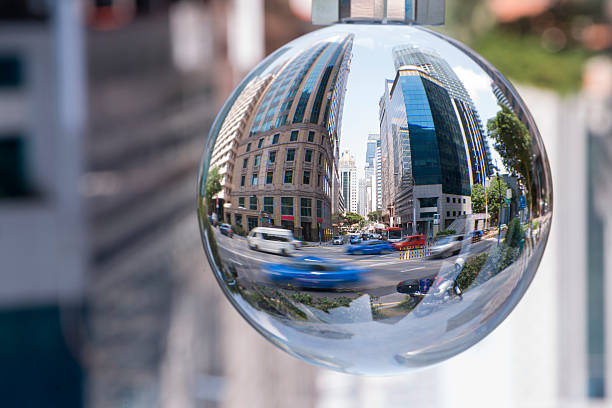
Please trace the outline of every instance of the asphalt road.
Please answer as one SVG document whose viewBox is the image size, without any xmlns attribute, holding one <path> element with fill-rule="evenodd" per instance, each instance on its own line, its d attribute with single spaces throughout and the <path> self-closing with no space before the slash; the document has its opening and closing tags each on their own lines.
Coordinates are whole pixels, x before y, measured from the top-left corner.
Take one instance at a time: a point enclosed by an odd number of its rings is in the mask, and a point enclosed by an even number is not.
<svg viewBox="0 0 612 408">
<path fill-rule="evenodd" d="M 443 259 L 426 258 L 406 260 L 401 260 L 399 251 L 382 255 L 350 255 L 345 252 L 349 244 L 333 246 L 327 245 L 305 247 L 298 249 L 292 257 L 285 257 L 275 254 L 267 253 L 249 249 L 246 239 L 236 235 L 232 238 L 223 235 L 215 228 L 215 234 L 222 259 L 231 260 L 238 273 L 238 278 L 242 283 L 255 282 L 267 284 L 271 284 L 263 268 L 266 263 L 282 263 L 289 264 L 297 258 L 308 256 L 313 256 L 353 265 L 368 270 L 365 281 L 353 285 L 347 284 L 343 289 L 347 291 L 367 293 L 372 296 L 384 296 L 389 294 L 396 293 L 396 284 L 407 279 L 418 279 L 435 276 L 442 268 L 453 266 L 457 258 L 461 257 L 465 259 L 490 250 L 498 241 L 494 238 L 485 239 L 475 244 L 465 243 L 459 255 Z M 312 291 L 305 290 L 316 295 L 321 295 L 321 290 Z"/>
</svg>

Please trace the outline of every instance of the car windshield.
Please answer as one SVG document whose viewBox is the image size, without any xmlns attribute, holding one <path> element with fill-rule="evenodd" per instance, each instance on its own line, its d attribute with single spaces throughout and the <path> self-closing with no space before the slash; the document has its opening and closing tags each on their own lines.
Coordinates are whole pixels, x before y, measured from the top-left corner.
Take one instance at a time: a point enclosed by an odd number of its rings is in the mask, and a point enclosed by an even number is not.
<svg viewBox="0 0 612 408">
<path fill-rule="evenodd" d="M 444 245 L 449 243 L 452 242 L 452 238 L 447 236 L 440 239 L 437 243 L 437 245 Z"/>
</svg>

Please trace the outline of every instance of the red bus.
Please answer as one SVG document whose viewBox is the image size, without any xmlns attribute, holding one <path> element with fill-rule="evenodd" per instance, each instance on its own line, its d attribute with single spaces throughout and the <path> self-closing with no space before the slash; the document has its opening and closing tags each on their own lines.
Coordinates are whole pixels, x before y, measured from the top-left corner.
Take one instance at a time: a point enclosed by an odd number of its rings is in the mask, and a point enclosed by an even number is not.
<svg viewBox="0 0 612 408">
<path fill-rule="evenodd" d="M 401 241 L 402 233 L 402 229 L 399 227 L 389 227 L 387 233 L 387 240 L 390 242 L 397 242 Z"/>
</svg>

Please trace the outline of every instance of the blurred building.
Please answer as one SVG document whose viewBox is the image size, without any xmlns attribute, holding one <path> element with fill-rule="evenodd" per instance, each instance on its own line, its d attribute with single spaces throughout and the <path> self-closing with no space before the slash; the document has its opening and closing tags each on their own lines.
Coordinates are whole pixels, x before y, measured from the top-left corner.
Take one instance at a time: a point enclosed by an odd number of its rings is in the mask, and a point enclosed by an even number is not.
<svg viewBox="0 0 612 408">
<path fill-rule="evenodd" d="M 223 92 L 227 43 L 224 20 L 238 9 L 216 1 L 6 1 L 0 7 L 0 253 L 3 260 L 0 290 L 0 316 L 3 406 L 126 407 L 171 406 L 232 407 L 246 405 L 235 390 L 249 390 L 239 372 L 254 377 L 263 370 L 280 378 L 275 385 L 251 381 L 261 396 L 249 399 L 250 406 L 269 407 L 291 398 L 297 406 L 311 407 L 315 396 L 312 370 L 303 368 L 299 376 L 287 375 L 298 362 L 277 352 L 247 327 L 224 299 L 205 264 L 195 214 L 195 181 L 202 148 L 217 110 L 218 92 Z M 215 159 L 226 166 L 246 118 L 242 117 L 224 131 L 224 154 Z M 251 101 L 247 97 L 238 104 L 238 116 L 245 116 Z M 246 93 L 254 99 L 260 91 L 255 88 Z"/>
</svg>

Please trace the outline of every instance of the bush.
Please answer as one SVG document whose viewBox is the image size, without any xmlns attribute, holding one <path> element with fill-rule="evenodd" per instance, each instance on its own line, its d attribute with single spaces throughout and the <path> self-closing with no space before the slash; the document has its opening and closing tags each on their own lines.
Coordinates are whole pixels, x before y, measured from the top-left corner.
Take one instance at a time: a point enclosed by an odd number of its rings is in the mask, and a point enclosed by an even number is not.
<svg viewBox="0 0 612 408">
<path fill-rule="evenodd" d="M 436 237 L 441 237 L 451 235 L 453 235 L 457 232 L 454 230 L 451 229 L 447 230 L 439 231 L 436 235 Z"/>
<path fill-rule="evenodd" d="M 468 259 L 459 275 L 457 276 L 456 281 L 461 290 L 464 291 L 468 289 L 472 284 L 480 273 L 487 259 L 488 254 L 484 253 L 477 256 Z"/>
<path fill-rule="evenodd" d="M 509 225 L 504 242 L 504 246 L 516 248 L 519 247 L 522 239 L 522 229 L 520 224 L 520 220 L 518 218 L 514 218 Z"/>
</svg>

